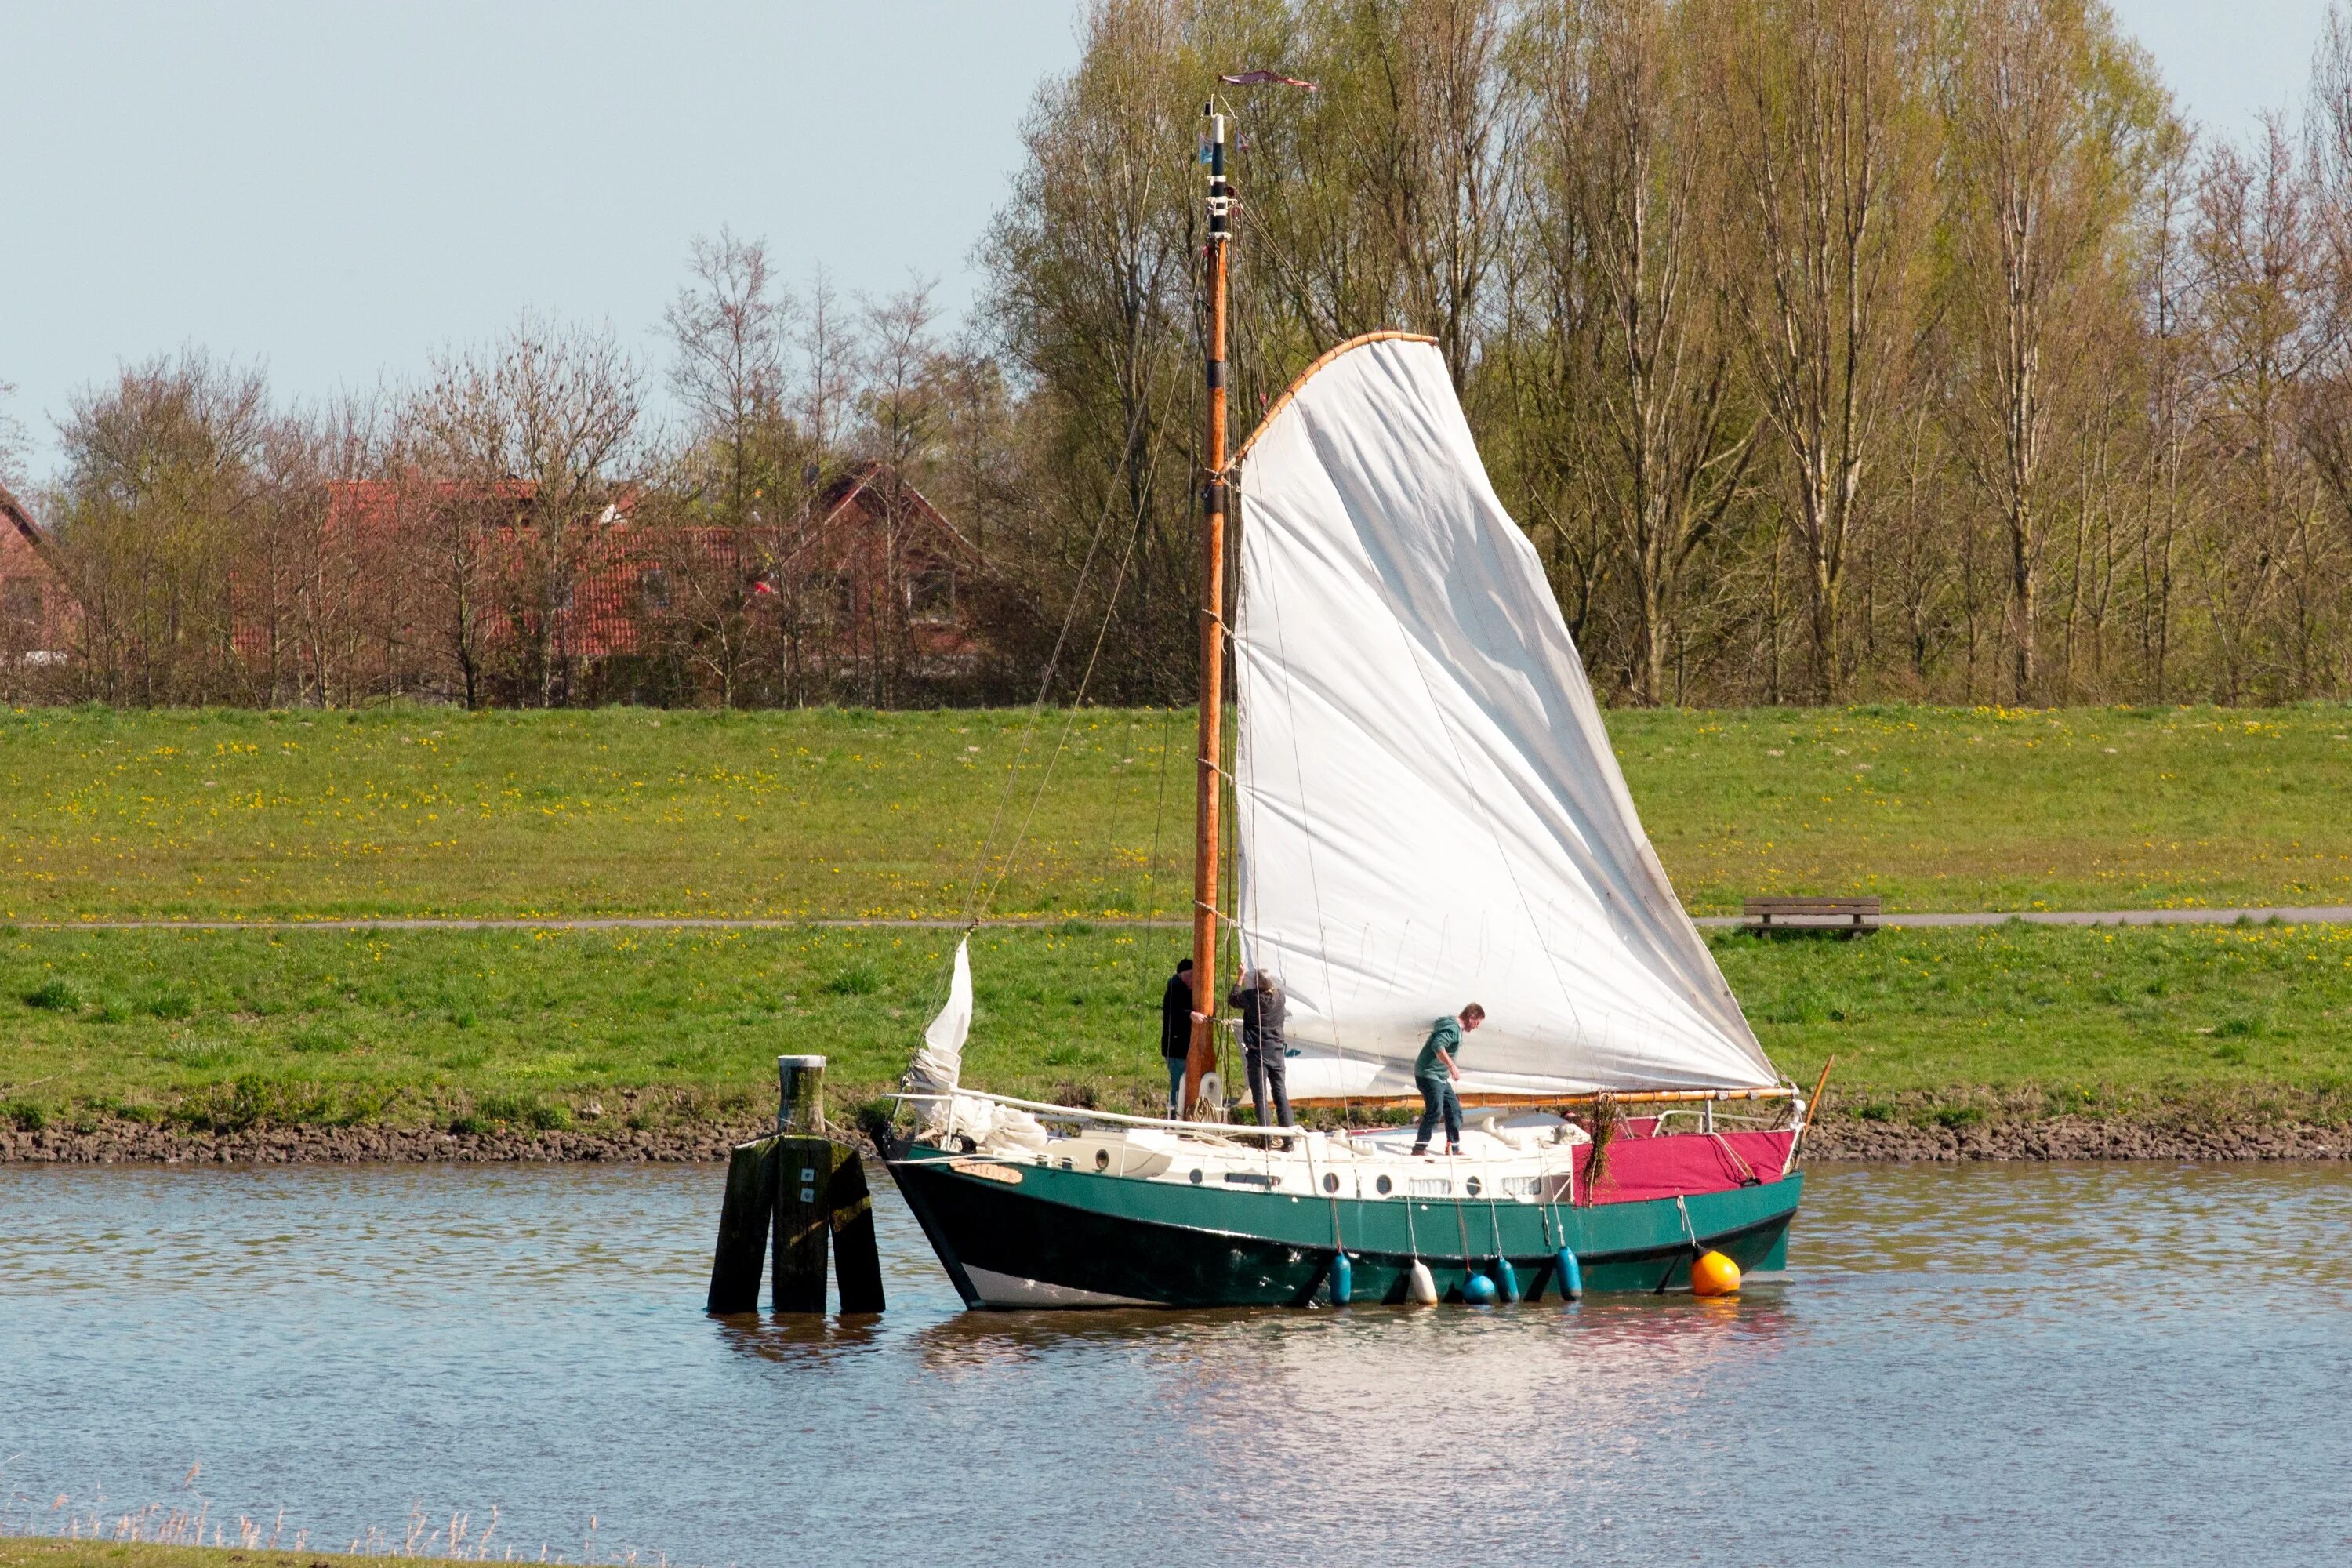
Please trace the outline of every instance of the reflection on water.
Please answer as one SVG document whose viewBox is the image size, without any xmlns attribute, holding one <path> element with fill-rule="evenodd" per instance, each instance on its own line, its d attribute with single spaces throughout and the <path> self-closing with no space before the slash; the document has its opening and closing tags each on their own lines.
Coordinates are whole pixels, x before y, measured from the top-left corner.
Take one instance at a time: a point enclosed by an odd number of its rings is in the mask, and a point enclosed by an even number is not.
<svg viewBox="0 0 2352 1568">
<path fill-rule="evenodd" d="M 790 1315 L 744 1314 L 714 1319 L 728 1347 L 740 1354 L 787 1364 L 819 1365 L 876 1350 L 884 1344 L 884 1319 L 877 1315 L 810 1317 Z"/>
<path fill-rule="evenodd" d="M 594 1550 L 715 1563 L 933 1558 L 1104 1563 L 1473 1553 L 1502 1561 L 1948 1562 L 1958 1555 L 2030 1562 L 2329 1561 L 2352 1542 L 2352 1173 L 2339 1168 L 2067 1167 L 1818 1169 L 1792 1249 L 1792 1281 L 1727 1302 L 1638 1296 L 1502 1310 L 965 1314 L 885 1182 L 877 1200 L 892 1310 L 872 1320 L 708 1319 L 699 1312 L 721 1176 L 715 1169 L 0 1170 L 0 1521 L 18 1528 L 58 1491 L 124 1508 L 205 1495 L 217 1516 L 277 1510 L 329 1546 L 426 1510 L 500 1508 L 505 1542 L 578 1559 L 590 1514 L 600 1520 Z"/>
</svg>

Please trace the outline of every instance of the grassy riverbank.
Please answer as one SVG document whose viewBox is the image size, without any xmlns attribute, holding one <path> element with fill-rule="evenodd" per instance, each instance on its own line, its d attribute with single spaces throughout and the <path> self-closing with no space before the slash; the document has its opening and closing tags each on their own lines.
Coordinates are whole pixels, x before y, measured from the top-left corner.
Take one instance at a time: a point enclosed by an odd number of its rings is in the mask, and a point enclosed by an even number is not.
<svg viewBox="0 0 2352 1568">
<path fill-rule="evenodd" d="M 1032 733 L 1023 712 L 459 712 L 391 708 L 357 713 L 41 711 L 0 715 L 0 919 L 528 915 L 953 916 L 965 909 L 976 866 L 1003 875 L 998 913 L 1115 917 L 1185 908 L 1191 815 L 1188 716 L 1103 710 L 1046 716 Z M 1883 709 L 1612 713 L 1608 721 L 1644 819 L 1684 899 L 1696 913 L 1732 911 L 1744 893 L 1877 891 L 1904 910 L 2088 908 L 2352 901 L 2352 817 L 2336 805 L 2352 784 L 2352 710 L 2320 706 L 2266 712 L 2189 709 L 2021 711 Z M 1009 840 L 1049 764 L 1054 776 L 1009 865 L 977 857 L 993 825 Z"/>
<path fill-rule="evenodd" d="M 743 931 L 497 932 L 6 931 L 0 942 L 0 1118 L 28 1129 L 127 1119 L 231 1132 L 259 1122 L 437 1126 L 463 1131 L 683 1126 L 754 1116 L 770 1103 L 773 1055 L 788 1049 L 827 1053 L 838 1107 L 886 1090 L 939 998 L 950 935 L 933 931 L 803 930 Z M 1805 1079 L 1834 1050 L 1843 1106 L 1866 1115 L 1951 1124 L 1990 1113 L 2134 1115 L 2203 1108 L 2331 1121 L 2352 1118 L 2352 927 L 2095 929 L 2011 926 L 1953 931 L 1889 931 L 1859 942 L 1715 937 L 1719 961 L 1779 1065 Z M 1129 1110 L 1150 1108 L 1165 1089 L 1154 1045 L 1157 989 L 1181 944 L 1178 934 L 1074 922 L 1050 931 L 986 930 L 973 938 L 978 1016 L 969 1057 L 971 1079 L 1004 1091 Z"/>
<path fill-rule="evenodd" d="M 276 1551 L 229 1546 L 192 1546 L 34 1537 L 0 1536 L 0 1568 L 342 1568 L 346 1565 L 381 1564 L 383 1558 L 329 1552 Z M 433 1563 L 452 1561 L 427 1557 L 403 1557 L 403 1563 Z"/>
<path fill-rule="evenodd" d="M 392 709 L 355 714 L 27 712 L 0 717 L 0 918 L 25 922 L 142 918 L 491 915 L 940 915 L 962 910 L 975 863 L 1004 879 L 994 908 L 1046 923 L 979 934 L 972 1081 L 1016 1093 L 1148 1109 L 1161 1094 L 1152 1009 L 1179 934 L 1121 921 L 1181 901 L 1190 816 L 1184 715 L 1004 713 L 463 713 Z M 950 934 L 924 930 L 545 931 L 109 931 L 0 929 L 0 1131 L 145 1123 L 220 1134 L 262 1125 L 437 1128 L 469 1133 L 706 1127 L 757 1116 L 778 1050 L 824 1050 L 842 1106 L 886 1089 L 938 998 Z M 2352 902 L 2352 711 L 2315 707 L 2264 713 L 2185 710 L 2021 712 L 1904 709 L 1610 715 L 1611 729 L 1644 817 L 1684 897 L 1698 911 L 1734 910 L 1742 892 L 1878 890 L 1897 909 Z M 1780 1065 L 1805 1079 L 1834 1050 L 1843 1106 L 1878 1119 L 1959 1127 L 1976 1116 L 2215 1114 L 2352 1121 L 2352 931 L 2324 929 L 2008 929 L 1887 931 L 1858 942 L 1715 938 L 1721 963 Z M 1055 776 L 1011 864 L 975 861 L 992 827 L 1009 841 L 1046 765 Z"/>
</svg>

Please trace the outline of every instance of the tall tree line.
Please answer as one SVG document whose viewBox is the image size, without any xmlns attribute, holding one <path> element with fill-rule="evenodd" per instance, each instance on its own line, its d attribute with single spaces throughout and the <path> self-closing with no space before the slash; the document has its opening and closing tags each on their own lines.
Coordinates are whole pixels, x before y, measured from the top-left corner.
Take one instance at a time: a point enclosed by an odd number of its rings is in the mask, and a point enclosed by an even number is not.
<svg viewBox="0 0 2352 1568">
<path fill-rule="evenodd" d="M 844 612 L 850 585 L 813 538 L 824 501 L 857 464 L 885 464 L 879 503 L 886 532 L 907 528 L 924 497 L 971 530 L 1006 507 L 1018 415 L 994 362 L 948 340 L 925 283 L 875 297 L 845 297 L 823 272 L 796 290 L 775 277 L 764 245 L 726 234 L 694 243 L 684 285 L 667 311 L 658 373 L 622 349 L 612 333 L 525 315 L 494 342 L 439 354 L 416 382 L 314 409 L 280 406 L 259 373 L 192 351 L 137 364 L 77 397 L 58 426 L 66 470 L 38 503 L 77 606 L 68 659 L 37 663 L 0 653 L 0 695 L 140 704 L 346 705 L 398 696 L 480 706 L 551 706 L 616 700 L 751 705 L 985 699 L 1012 679 L 991 663 L 946 690 L 914 678 L 909 615 L 916 585 L 890 580 L 887 548 L 864 616 Z M 651 414 L 654 374 L 666 375 L 678 417 L 664 426 Z M 15 441 L 0 428 L 0 463 L 14 460 Z"/>
<path fill-rule="evenodd" d="M 634 696 L 736 705 L 1063 697 L 1182 702 L 1195 686 L 1203 241 L 1195 144 L 1202 102 L 1220 98 L 1237 133 L 1231 386 L 1242 432 L 1320 352 L 1358 332 L 1404 327 L 1437 340 L 1503 498 L 1536 545 L 1598 687 L 1626 703 L 2271 701 L 2352 696 L 2352 29 L 2331 14 L 2300 107 L 2241 140 L 2200 134 L 2100 0 L 1090 0 L 1077 67 L 1042 83 L 1023 129 L 1027 156 L 975 251 L 985 282 L 972 322 L 952 333 L 923 285 L 875 294 L 777 278 L 764 245 L 724 233 L 696 244 L 650 365 L 602 333 L 526 317 L 498 342 L 442 355 L 416 383 L 327 409 L 282 409 L 255 373 L 192 353 L 133 367 L 78 400 L 59 424 L 67 472 L 40 501 L 84 609 L 73 661 L 39 672 L 43 691 L 125 702 L 352 702 L 386 695 L 544 705 Z M 863 461 L 886 464 L 893 510 L 932 500 L 989 562 L 963 605 L 984 634 L 985 667 L 953 690 L 919 679 L 893 552 L 846 647 L 838 574 L 814 564 L 807 522 L 826 489 Z M 570 628 L 624 510 L 660 582 L 631 603 L 639 656 L 622 684 L 586 667 Z M 1265 65 L 1319 89 L 1220 88 L 1219 74 Z M 362 479 L 376 499 L 366 528 L 327 499 Z"/>
<path fill-rule="evenodd" d="M 1383 326 L 1429 332 L 1444 349 L 1499 489 L 1546 561 L 1565 615 L 1601 684 L 1628 702 L 2282 700 L 2352 691 L 2352 396 L 2345 330 L 2352 300 L 2352 43 L 2341 13 L 2328 21 L 2304 110 L 2244 142 L 2199 137 L 2104 5 L 2084 0 L 1106 0 L 1088 11 L 1082 63 L 1042 89 L 1028 126 L 1031 172 L 991 236 L 995 334 L 1051 465 L 1028 528 L 1051 545 L 1066 595 L 1106 506 L 1155 568 L 1121 584 L 1111 680 L 1136 697 L 1174 696 L 1188 683 L 1199 275 L 1198 180 L 1179 176 L 1202 101 L 1222 92 L 1238 124 L 1235 370 L 1242 410 L 1255 411 L 1329 343 Z M 1220 89 L 1218 73 L 1266 63 L 1320 84 L 1318 93 Z M 1148 391 L 1173 373 L 1188 381 L 1164 415 Z"/>
</svg>

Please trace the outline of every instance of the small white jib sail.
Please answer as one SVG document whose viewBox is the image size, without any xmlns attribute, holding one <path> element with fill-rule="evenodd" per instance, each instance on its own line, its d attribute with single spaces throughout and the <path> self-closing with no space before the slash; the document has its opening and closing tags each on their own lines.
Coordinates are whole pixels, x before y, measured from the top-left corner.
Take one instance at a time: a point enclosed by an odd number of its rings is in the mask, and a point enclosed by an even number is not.
<svg viewBox="0 0 2352 1568">
<path fill-rule="evenodd" d="M 960 1084 L 962 1048 L 968 1037 L 973 1013 L 973 996 L 969 958 L 969 937 L 961 940 L 953 958 L 949 994 L 942 1007 L 926 1029 L 921 1048 L 917 1051 L 906 1077 L 907 1087 L 919 1093 L 952 1094 Z"/>
<path fill-rule="evenodd" d="M 1436 1018 L 1477 1000 L 1487 1015 L 1462 1054 L 1464 1094 L 1771 1087 L 1777 1078 L 1643 831 L 1580 660 L 1536 552 L 1494 494 L 1438 349 L 1429 340 L 1383 333 L 1342 346 L 1310 369 L 1245 447 L 1240 464 L 1241 592 L 1235 628 L 1237 859 L 1244 964 L 1277 973 L 1289 994 L 1290 1090 L 1296 1098 L 1411 1094 L 1414 1058 Z"/>
<path fill-rule="evenodd" d="M 959 1092 L 962 1053 L 973 1019 L 974 1001 L 967 937 L 961 941 L 954 955 L 949 996 L 928 1027 L 902 1083 L 918 1108 L 923 1137 L 937 1143 L 960 1135 L 978 1145 L 993 1143 L 1042 1149 L 1047 1141 L 1045 1130 L 1028 1112 L 984 1098 Z"/>
</svg>

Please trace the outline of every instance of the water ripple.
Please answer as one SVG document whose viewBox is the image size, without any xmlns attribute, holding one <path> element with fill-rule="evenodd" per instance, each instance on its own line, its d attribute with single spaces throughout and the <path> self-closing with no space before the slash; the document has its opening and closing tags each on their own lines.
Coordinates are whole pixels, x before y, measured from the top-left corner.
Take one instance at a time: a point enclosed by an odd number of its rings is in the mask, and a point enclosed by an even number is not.
<svg viewBox="0 0 2352 1568">
<path fill-rule="evenodd" d="M 501 1508 L 503 1542 L 580 1557 L 591 1513 L 601 1521 L 593 1551 L 722 1563 L 929 1556 L 1077 1563 L 1394 1557 L 1434 1548 L 1507 1561 L 1947 1563 L 1957 1554 L 2016 1562 L 2328 1560 L 2352 1543 L 2351 1173 L 2340 1167 L 1818 1168 L 1786 1285 L 1728 1302 L 1632 1297 L 1492 1311 L 962 1313 L 887 1183 L 877 1203 L 892 1310 L 877 1321 L 702 1316 L 719 1174 L 697 1168 L 0 1170 L 0 1528 L 38 1524 L 48 1499 L 212 1501 L 216 1517 L 278 1510 L 329 1546 L 426 1510 Z"/>
</svg>

